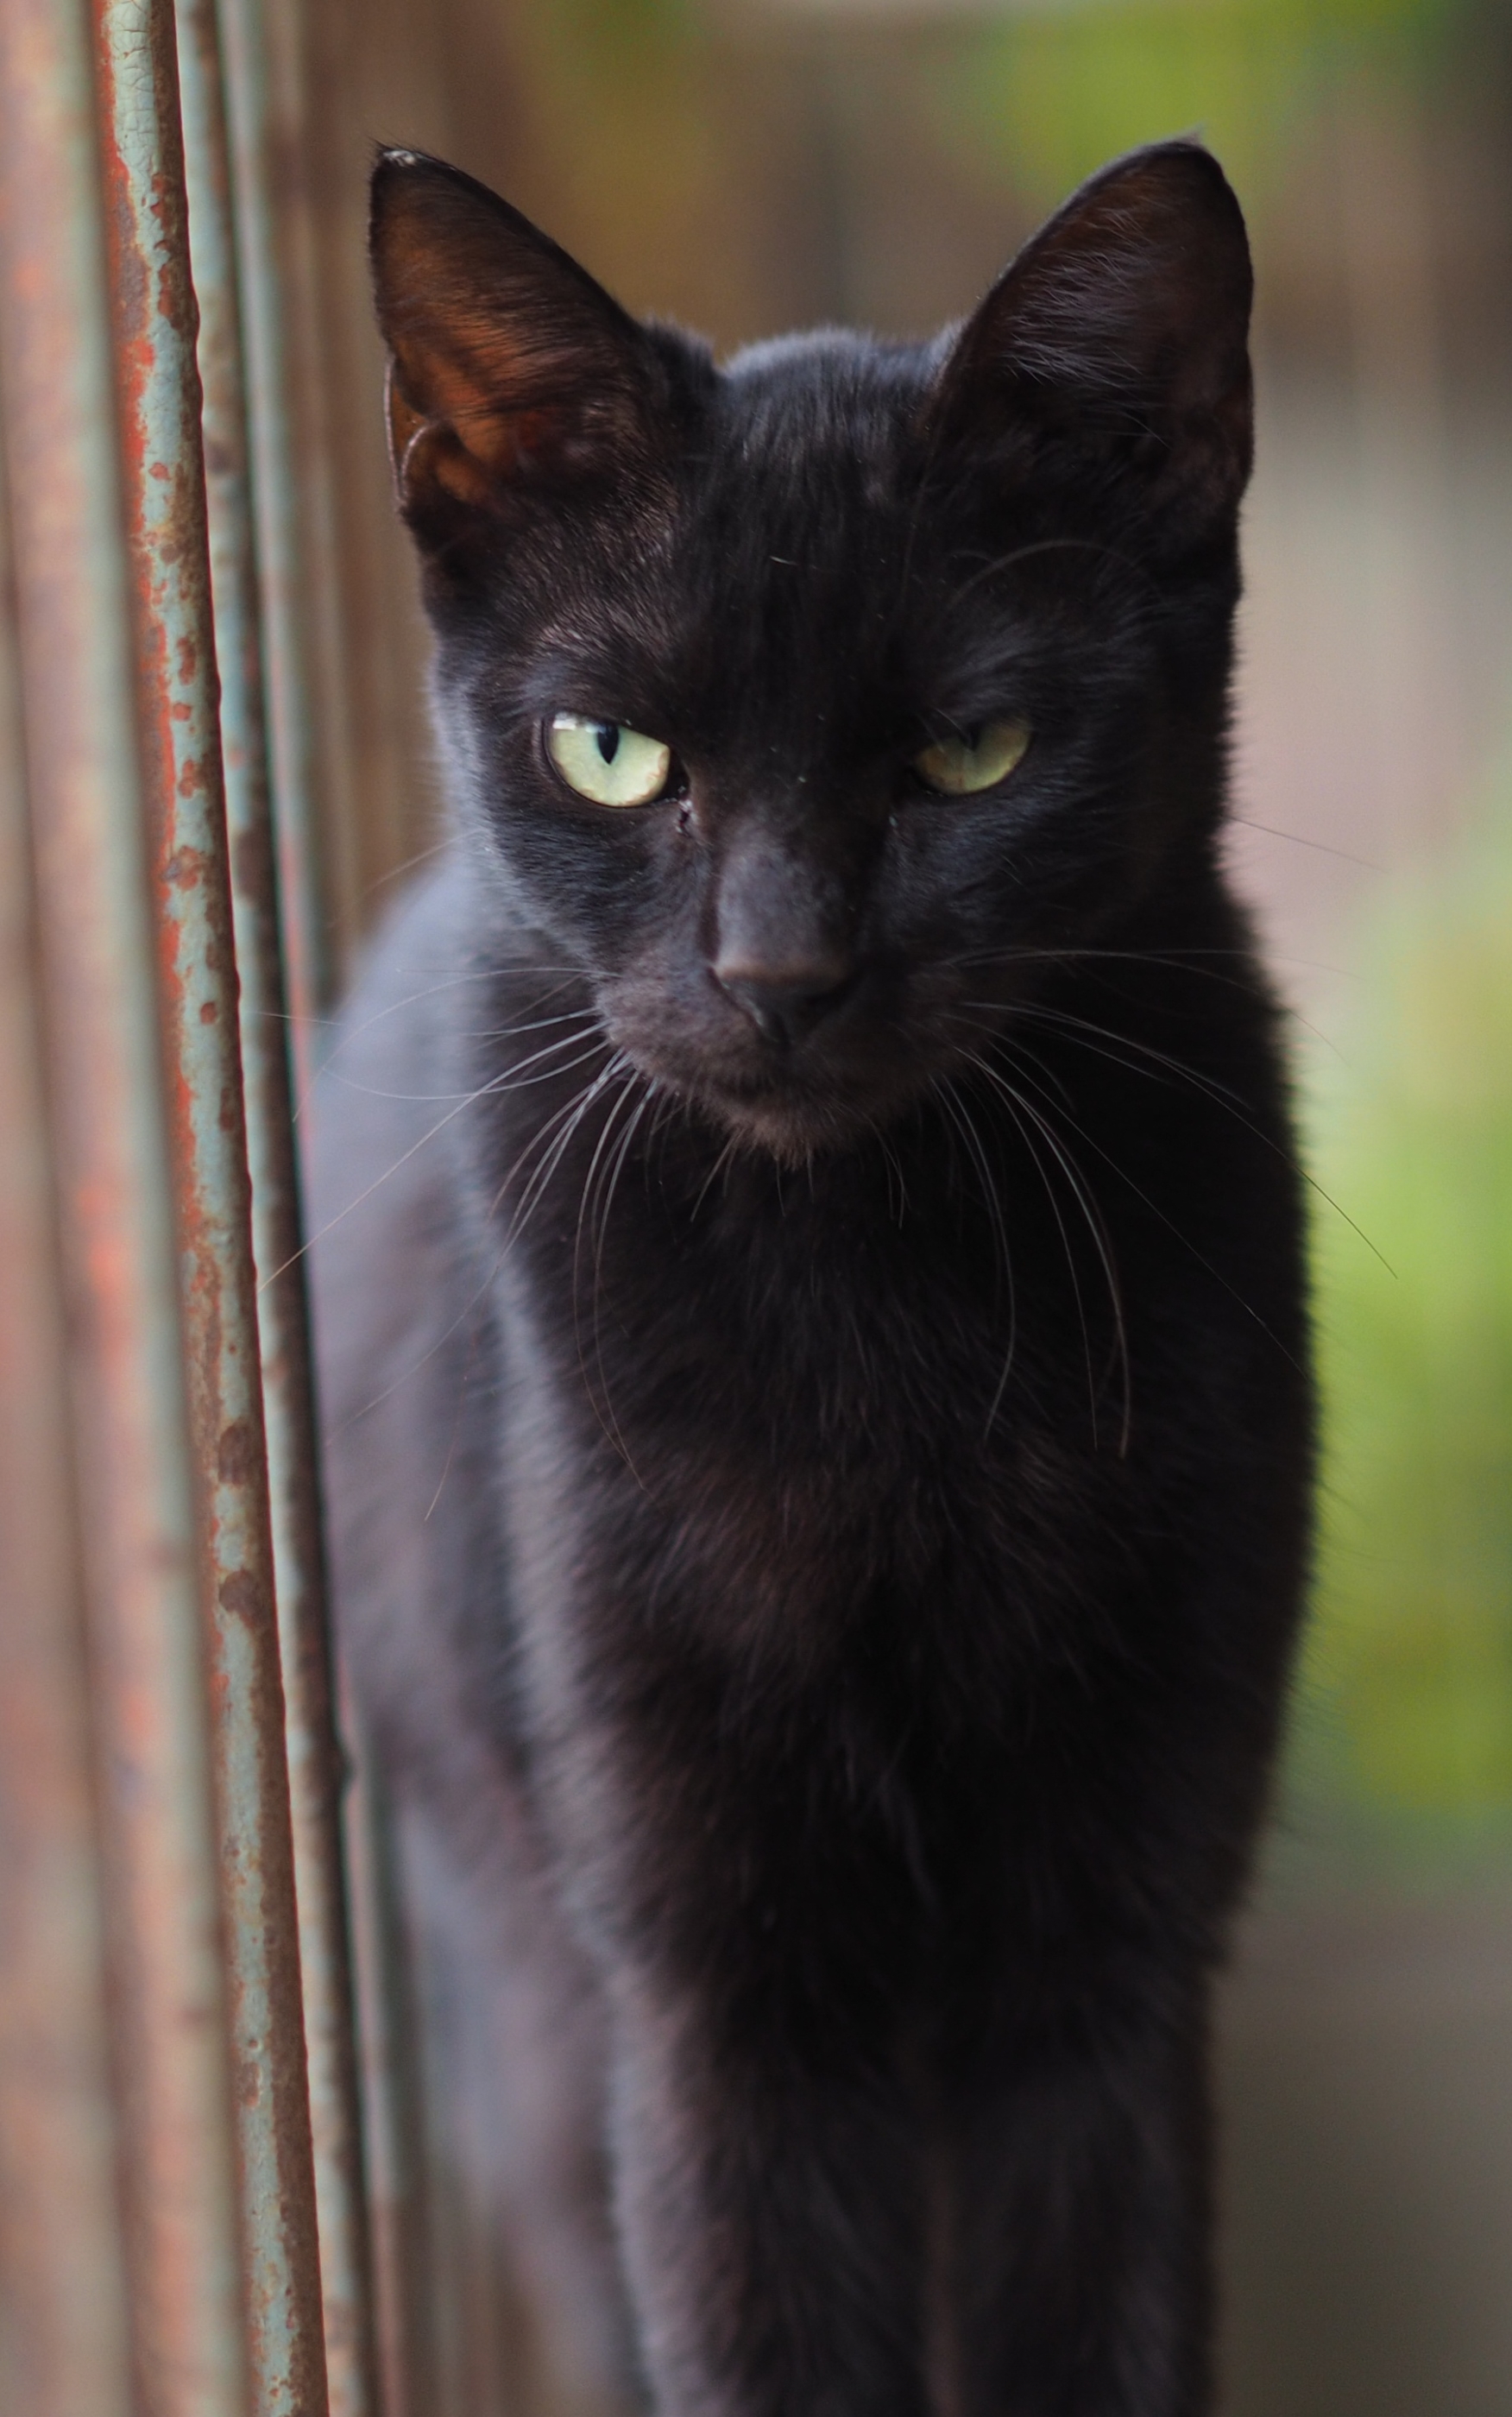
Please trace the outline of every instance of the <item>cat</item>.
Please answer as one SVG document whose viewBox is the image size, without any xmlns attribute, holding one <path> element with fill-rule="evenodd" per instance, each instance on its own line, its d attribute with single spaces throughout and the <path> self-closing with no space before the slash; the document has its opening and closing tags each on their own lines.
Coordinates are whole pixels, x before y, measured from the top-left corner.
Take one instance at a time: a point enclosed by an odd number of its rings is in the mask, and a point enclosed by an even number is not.
<svg viewBox="0 0 1512 2417">
<path fill-rule="evenodd" d="M 920 344 L 827 330 L 754 345 L 722 366 L 685 333 L 635 320 L 525 219 L 461 172 L 412 151 L 379 154 L 370 238 L 399 509 L 415 540 L 434 640 L 433 720 L 451 810 L 443 855 L 372 950 L 321 1086 L 312 1216 L 332 1542 L 341 1639 L 411 1848 L 418 1920 L 447 1929 L 478 2019 L 468 2117 L 567 2396 L 679 2417 L 1200 2417 L 1214 2393 L 1208 2001 L 1264 1811 L 1308 1564 L 1312 1438 L 1302 1211 L 1278 1011 L 1221 866 L 1239 509 L 1251 462 L 1250 266 L 1239 205 L 1204 148 L 1172 141 L 1105 168 L 1026 245 L 965 323 Z"/>
</svg>

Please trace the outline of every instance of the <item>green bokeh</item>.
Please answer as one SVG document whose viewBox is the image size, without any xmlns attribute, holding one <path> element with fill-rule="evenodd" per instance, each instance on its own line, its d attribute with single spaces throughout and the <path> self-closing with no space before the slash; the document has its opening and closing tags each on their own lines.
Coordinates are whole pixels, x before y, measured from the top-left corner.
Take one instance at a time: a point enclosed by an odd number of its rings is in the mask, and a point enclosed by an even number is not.
<svg viewBox="0 0 1512 2417">
<path fill-rule="evenodd" d="M 1512 767 L 1501 799 L 1441 867 L 1394 894 L 1372 917 L 1340 1060 L 1319 1060 L 1310 1071 L 1306 1114 L 1310 1163 L 1338 1209 L 1316 1203 L 1315 1258 L 1325 1446 L 1319 1576 L 1293 1777 L 1308 1827 L 1330 1826 L 1393 1857 L 1441 1859 L 1504 1846 L 1512 1830 Z"/>
<path fill-rule="evenodd" d="M 1460 0 L 1058 0 L 997 19 L 943 62 L 934 87 L 935 124 L 957 155 L 975 156 L 987 172 L 1004 174 L 1036 205 L 1051 204 L 1105 160 L 1142 142 L 1186 132 L 1199 133 L 1219 154 L 1247 200 L 1257 201 L 1285 173 L 1294 139 L 1338 80 L 1363 74 L 1420 76 L 1461 8 Z"/>
</svg>

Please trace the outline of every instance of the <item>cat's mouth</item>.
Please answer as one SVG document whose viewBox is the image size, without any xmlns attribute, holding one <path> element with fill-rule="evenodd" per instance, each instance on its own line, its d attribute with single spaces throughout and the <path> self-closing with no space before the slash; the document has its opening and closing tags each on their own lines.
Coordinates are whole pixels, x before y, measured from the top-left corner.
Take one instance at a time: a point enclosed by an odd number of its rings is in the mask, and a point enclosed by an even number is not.
<svg viewBox="0 0 1512 2417">
<path fill-rule="evenodd" d="M 820 1048 L 752 1054 L 742 1063 L 662 1040 L 648 1046 L 623 1031 L 615 1036 L 627 1056 L 658 1085 L 676 1092 L 699 1114 L 737 1144 L 794 1167 L 855 1145 L 909 1112 L 944 1064 L 896 1039 L 873 1038 L 869 1047 L 854 1047 L 842 1056 Z"/>
<path fill-rule="evenodd" d="M 659 1088 L 674 1093 L 733 1141 L 794 1166 L 853 1146 L 912 1112 L 933 1083 L 961 1072 L 963 1058 L 986 1037 L 979 1015 L 962 1019 L 956 1000 L 937 996 L 925 1000 L 880 983 L 858 983 L 850 1001 L 808 1035 L 777 1042 L 729 1011 L 711 1013 L 707 994 L 653 996 L 649 985 L 627 985 L 617 998 L 600 998 L 600 1011 L 615 1045 Z"/>
</svg>

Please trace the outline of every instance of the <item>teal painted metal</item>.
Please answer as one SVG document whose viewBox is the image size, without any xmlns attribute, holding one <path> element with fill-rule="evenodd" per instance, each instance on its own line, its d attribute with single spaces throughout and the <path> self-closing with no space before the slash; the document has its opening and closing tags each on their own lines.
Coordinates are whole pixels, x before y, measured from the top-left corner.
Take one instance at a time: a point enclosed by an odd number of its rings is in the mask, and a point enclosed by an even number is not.
<svg viewBox="0 0 1512 2417">
<path fill-rule="evenodd" d="M 312 669 L 321 636 L 305 515 L 329 512 L 319 432 L 306 430 L 303 448 L 296 444 L 289 323 L 314 282 L 312 263 L 283 256 L 302 220 L 278 209 L 279 180 L 288 173 L 290 121 L 298 118 L 285 87 L 297 78 L 298 22 L 296 8 L 269 0 L 218 0 L 217 12 L 223 60 L 249 403 L 253 498 L 260 574 L 285 978 L 298 1096 L 308 1098 L 324 1015 L 335 992 L 328 917 L 325 914 L 319 801 L 321 768 Z"/>
<path fill-rule="evenodd" d="M 332 2417 L 372 2417 L 377 2394 L 346 1903 L 340 1839 L 340 1765 L 335 1730 L 298 1187 L 292 1122 L 279 894 L 269 780 L 257 554 L 250 490 L 247 396 L 219 34 L 215 0 L 180 0 L 178 22 L 180 88 L 199 333 L 211 563 L 236 956 L 241 980 L 241 1038 L 249 1162 L 275 1573 L 282 1667 L 328 2393 Z"/>
<path fill-rule="evenodd" d="M 145 2417 L 247 2417 L 231 2086 L 220 1964 L 217 1873 L 193 1482 L 136 722 L 130 585 L 114 440 L 114 369 L 97 156 L 90 20 L 81 0 L 8 0 L 0 14 L 0 360 L 16 574 L 27 783 L 34 842 L 61 1231 L 70 1305 L 70 1370 L 105 1860 L 136 2403 Z"/>
<path fill-rule="evenodd" d="M 244 2305 L 252 2417 L 323 2417 L 326 2399 L 282 1695 L 276 1616 L 210 580 L 174 18 L 171 0 L 97 0 L 97 50 L 128 542 L 134 575 L 139 729 L 158 912 L 159 991 L 164 1022 L 189 1423 L 196 1465 L 200 1586 L 206 1632 L 241 2206 Z"/>
</svg>

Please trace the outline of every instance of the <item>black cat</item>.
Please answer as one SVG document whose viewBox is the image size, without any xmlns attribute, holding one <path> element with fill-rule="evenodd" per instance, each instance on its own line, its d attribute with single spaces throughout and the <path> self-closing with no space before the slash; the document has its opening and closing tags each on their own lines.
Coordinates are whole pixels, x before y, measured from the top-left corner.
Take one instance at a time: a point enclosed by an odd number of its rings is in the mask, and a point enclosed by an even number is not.
<svg viewBox="0 0 1512 2417">
<path fill-rule="evenodd" d="M 422 559 L 454 836 L 370 964 L 324 1087 L 317 1252 L 336 1560 L 346 1646 L 425 1877 L 421 1919 L 448 1919 L 496 2029 L 476 2121 L 578 2389 L 618 2339 L 666 2417 L 1190 2417 L 1211 2406 L 1208 1998 L 1263 1807 L 1307 1557 L 1311 1422 L 1299 1204 L 1273 1004 L 1220 867 L 1238 509 L 1250 461 L 1249 266 L 1240 210 L 1211 157 L 1174 142 L 1111 166 L 1029 243 L 964 327 L 920 346 L 826 331 L 752 348 L 723 368 L 682 333 L 635 322 L 520 215 L 442 163 L 392 150 L 376 166 L 372 245 L 399 499 Z"/>
</svg>

